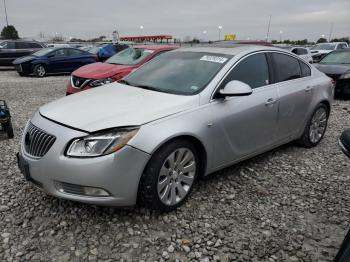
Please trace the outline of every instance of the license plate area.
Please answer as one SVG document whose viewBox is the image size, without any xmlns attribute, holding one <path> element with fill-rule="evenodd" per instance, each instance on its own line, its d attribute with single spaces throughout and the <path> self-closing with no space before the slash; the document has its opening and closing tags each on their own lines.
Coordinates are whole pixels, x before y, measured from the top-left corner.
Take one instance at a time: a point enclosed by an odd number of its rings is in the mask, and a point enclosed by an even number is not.
<svg viewBox="0 0 350 262">
<path fill-rule="evenodd" d="M 25 179 L 28 181 L 31 181 L 30 170 L 29 165 L 25 159 L 18 153 L 17 154 L 17 158 L 18 166 Z"/>
</svg>

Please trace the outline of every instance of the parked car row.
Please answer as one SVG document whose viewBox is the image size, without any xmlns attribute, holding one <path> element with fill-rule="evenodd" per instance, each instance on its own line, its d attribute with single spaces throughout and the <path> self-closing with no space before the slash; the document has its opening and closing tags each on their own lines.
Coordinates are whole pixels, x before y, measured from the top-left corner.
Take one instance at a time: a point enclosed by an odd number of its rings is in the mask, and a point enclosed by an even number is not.
<svg viewBox="0 0 350 262">
<path fill-rule="evenodd" d="M 348 48 L 348 44 L 345 42 L 332 42 L 330 43 L 321 43 L 317 44 L 311 48 L 311 52 L 313 60 L 316 63 L 320 61 L 324 56 L 333 51 L 338 50 L 346 49 Z"/>
</svg>

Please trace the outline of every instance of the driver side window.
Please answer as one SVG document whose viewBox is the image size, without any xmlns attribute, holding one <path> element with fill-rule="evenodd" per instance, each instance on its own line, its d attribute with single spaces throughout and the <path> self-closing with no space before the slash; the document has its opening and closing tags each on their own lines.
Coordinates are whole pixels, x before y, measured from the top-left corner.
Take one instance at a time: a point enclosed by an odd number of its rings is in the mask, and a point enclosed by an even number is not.
<svg viewBox="0 0 350 262">
<path fill-rule="evenodd" d="M 245 58 L 238 63 L 229 73 L 220 86 L 223 87 L 230 81 L 237 80 L 243 82 L 249 85 L 252 89 L 264 86 L 269 84 L 269 72 L 266 57 L 264 53 L 257 53 L 259 54 L 250 55 L 249 57 Z"/>
</svg>

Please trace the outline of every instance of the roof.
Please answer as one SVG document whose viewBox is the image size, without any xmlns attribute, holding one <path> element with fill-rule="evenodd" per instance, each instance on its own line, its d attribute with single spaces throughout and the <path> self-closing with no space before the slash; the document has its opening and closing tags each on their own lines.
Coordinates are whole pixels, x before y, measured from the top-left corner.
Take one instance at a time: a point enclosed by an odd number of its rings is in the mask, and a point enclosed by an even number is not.
<svg viewBox="0 0 350 262">
<path fill-rule="evenodd" d="M 246 44 L 242 45 L 237 45 L 233 46 L 233 45 L 226 47 L 212 47 L 208 46 L 202 47 L 185 47 L 178 49 L 178 51 L 182 51 L 201 52 L 214 53 L 232 55 L 236 55 L 242 52 L 247 52 L 262 51 L 266 50 L 267 51 L 281 51 L 281 49 L 273 47 L 255 45 L 251 45 Z"/>
<path fill-rule="evenodd" d="M 141 48 L 153 50 L 171 50 L 179 48 L 178 46 L 174 46 L 158 45 L 134 45 L 136 46 L 132 46 L 136 48 Z"/>
</svg>

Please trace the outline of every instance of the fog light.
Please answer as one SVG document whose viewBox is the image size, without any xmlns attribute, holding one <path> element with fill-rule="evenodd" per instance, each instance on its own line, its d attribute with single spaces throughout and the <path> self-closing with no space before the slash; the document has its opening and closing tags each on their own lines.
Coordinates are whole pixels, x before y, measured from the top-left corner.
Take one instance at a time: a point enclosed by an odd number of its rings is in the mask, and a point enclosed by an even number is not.
<svg viewBox="0 0 350 262">
<path fill-rule="evenodd" d="M 106 191 L 100 188 L 89 187 L 85 187 L 84 185 L 83 190 L 85 195 L 90 196 L 109 196 L 109 193 Z"/>
<path fill-rule="evenodd" d="M 111 196 L 109 192 L 101 188 L 98 188 L 89 186 L 85 186 L 56 181 L 55 184 L 59 192 L 64 193 L 78 195 L 83 196 L 100 197 L 104 197 Z"/>
</svg>

